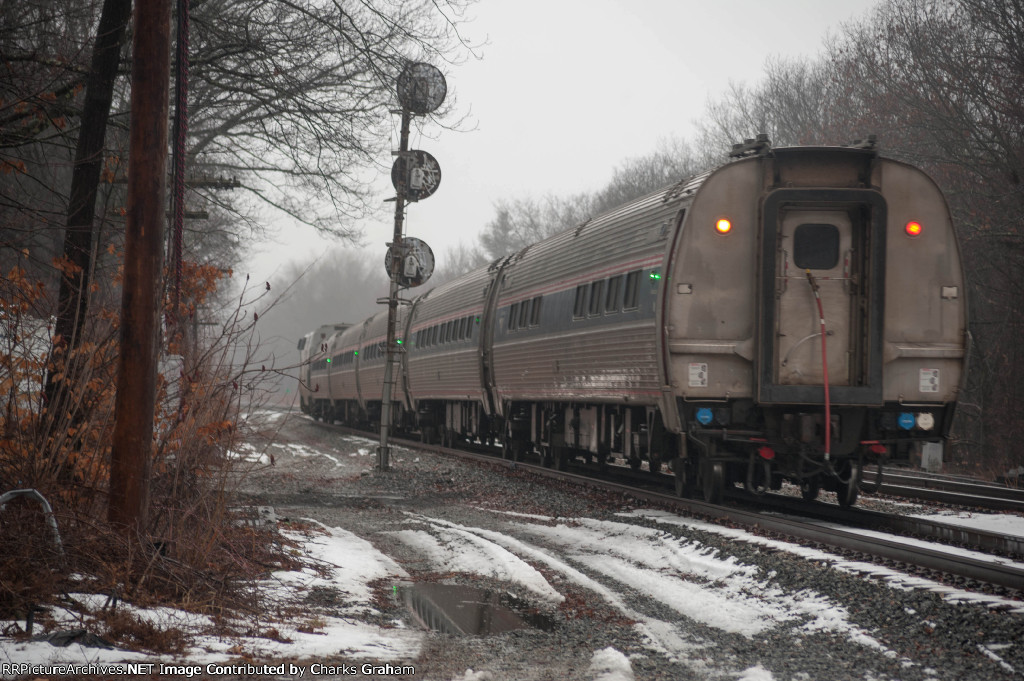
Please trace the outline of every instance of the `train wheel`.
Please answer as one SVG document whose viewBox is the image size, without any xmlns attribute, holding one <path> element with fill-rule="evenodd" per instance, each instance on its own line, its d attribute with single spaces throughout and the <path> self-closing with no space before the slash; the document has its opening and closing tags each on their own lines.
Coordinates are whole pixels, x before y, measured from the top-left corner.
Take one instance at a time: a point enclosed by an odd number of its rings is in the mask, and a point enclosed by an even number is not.
<svg viewBox="0 0 1024 681">
<path fill-rule="evenodd" d="M 800 483 L 800 487 L 801 497 L 806 501 L 812 501 L 817 498 L 821 489 L 821 482 L 819 477 L 815 476 L 814 477 L 803 479 Z"/>
<path fill-rule="evenodd" d="M 632 470 L 639 470 L 643 461 L 640 458 L 635 456 L 632 456 L 627 459 L 627 462 Z"/>
<path fill-rule="evenodd" d="M 706 502 L 714 504 L 720 503 L 724 495 L 725 481 L 725 467 L 724 462 L 703 460 L 701 463 L 701 480 L 703 495 Z"/>
<path fill-rule="evenodd" d="M 837 498 L 840 506 L 846 508 L 851 506 L 856 502 L 859 491 L 861 474 L 861 469 L 859 464 L 851 462 L 847 468 L 848 472 L 848 476 L 841 476 L 838 481 Z"/>
<path fill-rule="evenodd" d="M 649 460 L 649 469 L 651 473 L 659 473 L 662 468 L 662 460 L 659 454 L 651 454 Z"/>
</svg>

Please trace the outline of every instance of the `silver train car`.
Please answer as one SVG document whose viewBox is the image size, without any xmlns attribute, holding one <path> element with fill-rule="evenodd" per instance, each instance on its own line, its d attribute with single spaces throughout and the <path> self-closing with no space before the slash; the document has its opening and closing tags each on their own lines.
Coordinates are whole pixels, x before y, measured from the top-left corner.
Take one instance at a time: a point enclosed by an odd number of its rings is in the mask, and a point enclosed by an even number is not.
<svg viewBox="0 0 1024 681">
<path fill-rule="evenodd" d="M 421 433 L 423 440 L 501 442 L 509 459 L 537 453 L 548 465 L 563 466 L 577 458 L 603 465 L 616 460 L 657 472 L 667 465 L 681 494 L 698 487 L 708 501 L 717 501 L 735 481 L 757 494 L 792 480 L 810 500 L 823 488 L 834 490 L 843 506 L 856 501 L 864 466 L 908 460 L 915 445 L 947 437 L 966 368 L 969 343 L 965 278 L 948 207 L 936 184 L 919 169 L 879 156 L 871 146 L 774 148 L 760 140 L 737 149 L 733 162 L 638 199 L 421 295 L 402 310 L 397 424 Z M 383 313 L 360 325 L 337 331 L 319 354 L 310 355 L 302 409 L 320 418 L 374 424 L 379 419 L 382 369 L 366 351 L 376 343 L 376 357 L 383 355 Z M 359 384 L 358 394 L 343 391 L 339 378 Z M 347 366 L 334 353 L 357 348 Z"/>
</svg>

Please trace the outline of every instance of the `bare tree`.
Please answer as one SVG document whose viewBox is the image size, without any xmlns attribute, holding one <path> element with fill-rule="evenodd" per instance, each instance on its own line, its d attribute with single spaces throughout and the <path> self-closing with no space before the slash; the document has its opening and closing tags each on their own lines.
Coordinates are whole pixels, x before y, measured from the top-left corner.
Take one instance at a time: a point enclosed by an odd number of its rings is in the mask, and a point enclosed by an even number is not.
<svg viewBox="0 0 1024 681">
<path fill-rule="evenodd" d="M 460 241 L 456 246 L 446 249 L 442 257 L 437 259 L 437 267 L 429 282 L 429 286 L 436 286 L 487 264 L 489 260 L 485 253 L 480 248 L 468 246 Z"/>
<path fill-rule="evenodd" d="M 472 0 L 389 2 L 354 0 L 348 2 L 275 0 L 206 0 L 195 3 L 191 89 L 193 94 L 189 149 L 190 167 L 194 173 L 220 173 L 241 178 L 245 192 L 324 233 L 345 237 L 352 236 L 351 220 L 372 211 L 370 183 L 391 161 L 383 162 L 391 137 L 389 108 L 395 107 L 393 92 L 397 76 L 411 57 L 446 62 L 462 59 L 466 50 L 458 31 L 465 8 Z"/>
<path fill-rule="evenodd" d="M 702 169 L 690 146 L 683 139 L 673 138 L 661 141 L 658 149 L 646 155 L 626 160 L 615 168 L 612 178 L 606 186 L 595 194 L 590 202 L 571 201 L 569 205 L 574 208 L 590 203 L 589 208 L 595 212 L 601 212 L 637 198 L 694 174 Z M 581 221 L 578 215 L 573 217 L 573 225 Z"/>
<path fill-rule="evenodd" d="M 563 197 L 550 195 L 539 200 L 527 198 L 502 200 L 495 204 L 496 216 L 479 235 L 480 248 L 488 258 L 492 259 L 513 253 L 529 245 L 561 231 L 574 228 L 598 214 L 675 182 L 699 170 L 698 164 L 690 147 L 683 140 L 671 139 L 662 142 L 660 148 L 652 153 L 625 161 L 615 168 L 612 178 L 601 190 Z"/>
<path fill-rule="evenodd" d="M 724 95 L 708 103 L 704 119 L 697 122 L 699 158 L 706 167 L 724 162 L 732 145 L 762 133 L 767 134 L 775 147 L 803 144 L 842 144 L 851 142 L 855 135 L 865 135 L 875 131 L 861 133 L 847 125 L 848 119 L 844 110 L 836 108 L 833 104 L 844 84 L 836 81 L 827 63 L 821 60 L 772 58 L 767 61 L 761 80 L 754 84 L 732 83 Z"/>
</svg>

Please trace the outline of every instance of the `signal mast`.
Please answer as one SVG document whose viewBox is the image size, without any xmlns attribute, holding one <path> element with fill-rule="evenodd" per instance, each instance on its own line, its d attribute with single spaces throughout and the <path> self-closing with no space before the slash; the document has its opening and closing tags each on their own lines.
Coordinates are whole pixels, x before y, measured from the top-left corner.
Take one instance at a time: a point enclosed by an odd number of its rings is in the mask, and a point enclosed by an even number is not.
<svg viewBox="0 0 1024 681">
<path fill-rule="evenodd" d="M 390 280 L 389 297 L 378 302 L 388 304 L 388 318 L 386 342 L 386 358 L 381 409 L 380 440 L 378 451 L 378 469 L 385 472 L 390 466 L 390 449 L 388 440 L 392 424 L 392 399 L 395 380 L 394 365 L 401 350 L 401 340 L 396 338 L 396 328 L 399 290 L 421 285 L 429 279 L 434 267 L 433 253 L 427 244 L 417 238 L 403 237 L 405 202 L 415 202 L 432 195 L 440 184 L 441 174 L 439 165 L 434 157 L 425 151 L 408 149 L 410 123 L 414 115 L 426 115 L 436 110 L 443 102 L 447 93 L 447 86 L 443 74 L 434 66 L 420 62 L 413 62 L 406 66 L 397 79 L 397 95 L 402 108 L 392 113 L 400 113 L 402 117 L 399 152 L 392 152 L 396 158 L 391 171 L 391 179 L 396 191 L 393 237 L 385 258 L 385 265 Z"/>
</svg>

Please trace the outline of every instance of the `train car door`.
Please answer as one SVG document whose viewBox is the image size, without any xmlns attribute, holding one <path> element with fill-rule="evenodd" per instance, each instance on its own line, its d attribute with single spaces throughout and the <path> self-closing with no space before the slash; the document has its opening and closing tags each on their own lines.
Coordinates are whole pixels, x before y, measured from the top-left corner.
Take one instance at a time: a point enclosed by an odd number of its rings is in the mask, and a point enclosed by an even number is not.
<svg viewBox="0 0 1024 681">
<path fill-rule="evenodd" d="M 805 274 L 808 270 L 818 287 L 825 318 L 829 385 L 850 385 L 851 355 L 857 350 L 851 315 L 856 293 L 851 284 L 851 265 L 856 255 L 853 250 L 851 214 L 844 210 L 812 210 L 790 208 L 783 210 L 779 222 L 779 270 L 776 357 L 777 383 L 781 385 L 824 385 L 824 379 L 819 312 L 811 282 Z"/>
<path fill-rule="evenodd" d="M 862 189 L 782 189 L 771 192 L 764 201 L 761 264 L 758 375 L 758 398 L 761 403 L 820 404 L 824 401 L 824 365 L 822 354 L 821 320 L 808 270 L 820 292 L 825 322 L 828 381 L 834 404 L 881 404 L 882 395 L 882 350 L 884 303 L 886 203 L 878 191 Z"/>
</svg>

